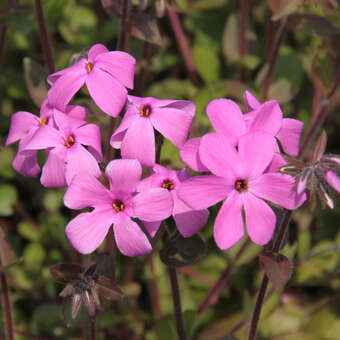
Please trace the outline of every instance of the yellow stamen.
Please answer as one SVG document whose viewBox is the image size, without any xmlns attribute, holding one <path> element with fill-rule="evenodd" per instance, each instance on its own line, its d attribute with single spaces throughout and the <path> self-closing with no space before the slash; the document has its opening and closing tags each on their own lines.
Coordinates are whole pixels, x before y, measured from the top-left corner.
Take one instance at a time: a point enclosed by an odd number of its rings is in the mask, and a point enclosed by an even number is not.
<svg viewBox="0 0 340 340">
<path fill-rule="evenodd" d="M 92 64 L 94 63 L 88 62 L 85 64 L 87 72 L 90 73 L 92 70 L 94 65 Z"/>
<path fill-rule="evenodd" d="M 70 136 L 67 141 L 64 142 L 64 145 L 69 148 L 74 144 L 75 140 L 73 136 Z"/>
<path fill-rule="evenodd" d="M 239 180 L 238 179 L 235 183 L 235 189 L 240 192 L 242 192 L 248 190 L 248 181 L 243 179 Z"/>
<path fill-rule="evenodd" d="M 46 124 L 47 123 L 47 119 L 43 117 L 42 117 L 40 121 L 39 119 L 39 125 L 42 126 Z"/>
<path fill-rule="evenodd" d="M 142 104 L 140 108 L 140 116 L 145 117 L 151 116 L 150 115 L 151 111 L 151 107 L 150 109 L 149 105 L 144 105 Z"/>
<path fill-rule="evenodd" d="M 162 188 L 166 189 L 170 191 L 174 189 L 174 184 L 170 181 L 164 181 L 162 184 Z"/>
<path fill-rule="evenodd" d="M 123 203 L 118 201 L 113 203 L 113 207 L 117 213 L 118 212 L 123 211 L 125 207 Z"/>
</svg>

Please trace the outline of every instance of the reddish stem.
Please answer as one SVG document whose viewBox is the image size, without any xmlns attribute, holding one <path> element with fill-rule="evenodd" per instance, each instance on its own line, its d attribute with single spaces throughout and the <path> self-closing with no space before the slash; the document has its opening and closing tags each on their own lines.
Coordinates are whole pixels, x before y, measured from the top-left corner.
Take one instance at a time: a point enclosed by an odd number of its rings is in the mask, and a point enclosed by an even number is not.
<svg viewBox="0 0 340 340">
<path fill-rule="evenodd" d="M 2 63 L 3 59 L 5 50 L 5 44 L 7 32 L 7 25 L 3 25 L 3 26 L 0 33 L 0 69 L 1 71 Z"/>
<path fill-rule="evenodd" d="M 240 41 L 240 57 L 243 58 L 246 54 L 247 50 L 247 44 L 246 35 L 248 19 L 248 0 L 241 0 L 241 20 Z M 241 67 L 240 72 L 240 78 L 241 82 L 245 82 L 246 78 L 246 71 L 245 67 Z"/>
<path fill-rule="evenodd" d="M 274 70 L 278 55 L 280 47 L 288 27 L 288 23 L 289 17 L 286 17 L 282 22 L 277 34 L 276 40 L 275 40 L 273 48 L 270 54 L 269 61 L 269 65 L 267 73 L 264 82 L 263 90 L 262 99 L 263 102 L 267 100 L 269 88 L 271 83 Z"/>
<path fill-rule="evenodd" d="M 14 340 L 14 329 L 12 313 L 11 306 L 10 297 L 7 280 L 5 272 L 1 273 L 0 274 L 1 292 L 2 300 L 4 311 L 6 327 L 6 331 L 7 339 L 10 340 Z M 2 260 L 0 256 L 0 267 L 2 267 Z"/>
<path fill-rule="evenodd" d="M 178 268 L 178 271 L 189 276 L 206 285 L 209 287 L 211 287 L 213 286 L 215 282 L 208 276 L 194 269 L 189 266 L 185 266 L 187 267 L 182 267 Z"/>
<path fill-rule="evenodd" d="M 39 24 L 39 28 L 42 45 L 43 50 L 46 60 L 49 72 L 54 73 L 55 72 L 55 68 L 52 53 L 50 42 L 49 40 L 45 22 L 41 0 L 35 0 L 35 5 L 38 22 Z"/>
<path fill-rule="evenodd" d="M 185 63 L 187 69 L 189 73 L 190 80 L 195 86 L 200 87 L 201 83 L 198 76 L 193 58 L 186 38 L 178 16 L 174 6 L 169 4 L 167 13 L 178 44 Z"/>
</svg>

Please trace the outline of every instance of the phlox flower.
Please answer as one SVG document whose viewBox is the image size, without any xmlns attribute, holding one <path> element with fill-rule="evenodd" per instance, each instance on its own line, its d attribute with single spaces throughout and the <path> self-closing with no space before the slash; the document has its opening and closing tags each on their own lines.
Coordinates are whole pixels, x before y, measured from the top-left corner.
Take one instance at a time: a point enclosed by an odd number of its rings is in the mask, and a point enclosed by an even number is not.
<svg viewBox="0 0 340 340">
<path fill-rule="evenodd" d="M 293 189 L 294 180 L 291 176 L 278 173 L 263 173 L 273 159 L 275 148 L 275 142 L 271 135 L 261 132 L 252 132 L 239 137 L 237 151 L 234 146 L 216 133 L 210 133 L 202 137 L 200 148 L 201 159 L 207 168 L 213 175 L 198 176 L 189 179 L 182 183 L 178 190 L 178 196 L 194 209 L 201 209 L 206 208 L 226 199 L 219 211 L 214 226 L 214 240 L 221 249 L 229 249 L 244 236 L 244 224 L 242 216 L 242 209 L 245 214 L 245 222 L 250 239 L 256 244 L 263 245 L 269 242 L 273 235 L 276 222 L 276 217 L 274 212 L 264 200 L 270 201 L 288 209 L 296 209 L 295 196 Z"/>
<path fill-rule="evenodd" d="M 109 51 L 103 44 L 96 44 L 90 48 L 87 59 L 82 58 L 74 64 L 67 68 L 52 74 L 47 79 L 52 86 L 48 93 L 48 97 L 51 104 L 59 109 L 63 110 L 77 91 L 86 83 L 90 95 L 99 108 L 106 113 L 114 117 L 118 116 L 126 101 L 127 91 L 125 87 L 133 89 L 133 84 L 135 68 L 135 59 L 127 53 L 119 51 Z"/>
<path fill-rule="evenodd" d="M 13 161 L 13 167 L 17 172 L 26 177 L 36 177 L 40 171 L 40 167 L 37 160 L 37 151 L 33 150 L 22 152 L 28 143 L 39 128 L 45 125 L 51 126 L 55 126 L 54 118 L 54 112 L 61 112 L 50 105 L 47 99 L 42 103 L 39 117 L 29 112 L 21 111 L 14 113 L 11 118 L 11 122 L 8 136 L 6 142 L 6 146 L 10 145 L 20 140 L 19 144 L 18 151 Z M 71 117 L 84 120 L 88 113 L 87 109 L 78 105 L 68 105 L 66 108 L 64 113 Z"/>
<path fill-rule="evenodd" d="M 88 124 L 83 120 L 77 119 L 58 111 L 54 112 L 54 120 L 57 128 L 45 124 L 39 128 L 24 147 L 22 153 L 30 152 L 33 150 L 45 149 L 48 155 L 47 160 L 42 170 L 41 183 L 46 187 L 64 187 L 71 182 L 74 175 L 82 171 L 87 172 L 98 178 L 101 174 L 98 164 L 102 159 L 102 155 L 100 134 L 100 130 L 98 126 L 94 124 Z M 87 146 L 87 149 L 83 146 Z"/>
<path fill-rule="evenodd" d="M 191 237 L 206 224 L 209 214 L 208 209 L 194 210 L 190 207 L 177 196 L 177 191 L 183 181 L 191 177 L 185 168 L 180 171 L 170 170 L 160 165 L 155 164 L 152 169 L 154 173 L 150 176 L 142 180 L 137 187 L 137 190 L 140 191 L 151 188 L 161 188 L 169 191 L 173 200 L 173 206 L 172 215 L 179 231 L 184 237 Z M 153 237 L 159 228 L 161 221 L 151 222 L 142 221 L 150 235 Z"/>
<path fill-rule="evenodd" d="M 216 132 L 228 140 L 232 145 L 237 146 L 239 138 L 247 133 L 259 131 L 267 133 L 275 138 L 279 140 L 285 152 L 291 155 L 298 154 L 300 136 L 303 128 L 303 123 L 295 119 L 283 118 L 281 109 L 277 101 L 271 100 L 261 104 L 246 90 L 245 97 L 246 106 L 250 111 L 243 115 L 240 108 L 234 101 L 227 99 L 217 99 L 210 102 L 206 109 L 207 114 Z M 186 142 L 180 153 L 182 160 L 191 168 L 196 171 L 207 171 L 206 166 L 201 162 L 199 150 L 200 142 L 201 138 L 193 138 Z M 275 142 L 275 153 L 272 164 L 270 166 L 269 171 L 277 171 L 281 165 L 287 164 L 280 154 L 279 146 Z"/>
<path fill-rule="evenodd" d="M 94 211 L 82 213 L 73 219 L 66 227 L 66 234 L 70 241 L 77 251 L 84 254 L 90 253 L 100 246 L 108 232 L 112 224 L 116 243 L 118 248 L 124 255 L 135 256 L 151 252 L 152 248 L 146 236 L 137 224 L 131 219 L 137 217 L 144 221 L 150 222 L 163 220 L 170 216 L 174 204 L 168 191 L 160 188 L 153 188 L 136 193 L 136 187 L 142 175 L 142 169 L 138 160 L 118 159 L 110 162 L 106 168 L 105 174 L 110 184 L 110 190 L 106 189 L 95 177 L 88 174 L 81 174 L 75 177 L 66 191 L 64 202 L 66 206 L 72 209 L 82 209 L 88 207 L 93 207 Z"/>
<path fill-rule="evenodd" d="M 193 102 L 182 100 L 161 100 L 149 97 L 143 98 L 128 96 L 127 108 L 125 114 L 121 123 L 114 133 L 111 138 L 111 146 L 115 148 L 120 148 L 122 157 L 138 159 L 142 165 L 152 167 L 155 163 L 155 136 L 154 129 L 174 144 L 178 148 L 182 147 L 186 140 L 188 135 L 192 120 L 195 114 L 195 106 Z"/>
</svg>

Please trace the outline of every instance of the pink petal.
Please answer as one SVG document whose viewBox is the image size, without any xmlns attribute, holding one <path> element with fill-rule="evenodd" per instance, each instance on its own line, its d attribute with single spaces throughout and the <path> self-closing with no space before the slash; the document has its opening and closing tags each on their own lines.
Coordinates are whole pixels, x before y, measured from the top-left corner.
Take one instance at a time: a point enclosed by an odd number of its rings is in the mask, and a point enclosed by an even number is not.
<svg viewBox="0 0 340 340">
<path fill-rule="evenodd" d="M 38 117 L 28 112 L 24 111 L 20 111 L 15 113 L 11 116 L 11 123 L 8 135 L 6 142 L 6 146 L 10 145 L 11 144 L 24 137 L 28 132 L 31 128 L 38 125 Z"/>
<path fill-rule="evenodd" d="M 46 149 L 46 148 L 62 146 L 64 145 L 64 140 L 57 129 L 54 128 L 46 125 L 44 125 L 38 128 L 36 132 L 32 137 L 29 142 L 25 145 L 24 149 L 27 150 L 33 150 Z"/>
<path fill-rule="evenodd" d="M 112 194 L 100 183 L 98 179 L 93 176 L 84 173 L 75 176 L 68 187 L 66 192 L 64 196 L 64 203 L 68 208 L 77 210 L 82 209 L 88 207 L 107 207 L 112 209 L 112 205 L 113 199 Z"/>
<path fill-rule="evenodd" d="M 181 110 L 189 114 L 193 117 L 195 116 L 196 108 L 195 104 L 191 101 L 185 100 L 177 100 L 167 105 L 168 108 L 172 108 L 176 109 Z"/>
<path fill-rule="evenodd" d="M 114 223 L 114 234 L 117 246 L 121 253 L 127 256 L 131 257 L 145 254 L 150 253 L 152 249 L 151 245 L 146 236 L 140 228 L 137 223 L 127 218 L 122 220 L 118 223 Z"/>
<path fill-rule="evenodd" d="M 160 226 L 161 222 L 161 221 L 152 222 L 142 221 L 145 228 L 149 235 L 153 238 L 156 234 Z"/>
<path fill-rule="evenodd" d="M 239 174 L 244 172 L 244 166 L 241 162 L 236 150 L 225 138 L 220 135 L 216 133 L 209 133 L 204 136 L 201 139 L 199 150 L 200 158 L 202 162 L 211 172 L 217 176 L 223 177 L 229 179 L 230 182 L 234 182 L 236 178 Z"/>
<path fill-rule="evenodd" d="M 214 237 L 215 241 L 219 248 L 224 250 L 228 249 L 233 246 L 243 237 L 244 233 L 244 228 L 242 216 L 242 202 L 241 195 L 234 190 L 222 206 L 219 211 L 217 215 L 214 227 Z"/>
<path fill-rule="evenodd" d="M 14 159 L 13 160 L 12 165 L 15 170 L 22 175 L 26 177 L 34 177 L 38 175 L 40 171 L 40 167 L 37 160 L 37 151 L 28 151 L 23 154 L 20 151 L 20 145 L 19 143 L 19 148 L 17 153 Z"/>
<path fill-rule="evenodd" d="M 278 133 L 281 127 L 282 123 L 282 112 L 279 105 L 277 101 L 273 100 L 272 101 L 268 101 L 262 104 L 258 107 L 254 113 L 255 117 L 250 124 L 249 131 L 261 131 L 266 132 L 274 136 Z"/>
<path fill-rule="evenodd" d="M 102 44 L 96 44 L 92 46 L 88 52 L 88 61 L 92 62 L 92 63 L 94 62 L 96 57 L 103 53 L 106 53 L 110 51 Z"/>
<path fill-rule="evenodd" d="M 280 153 L 274 152 L 274 155 L 272 160 L 270 164 L 266 170 L 265 172 L 278 172 L 282 166 L 286 165 L 287 163 L 287 162 L 283 156 Z"/>
<path fill-rule="evenodd" d="M 245 123 L 244 121 L 242 112 L 239 107 L 234 101 L 227 99 L 217 99 L 210 102 L 206 108 L 207 114 L 215 130 L 226 137 L 233 139 L 244 134 L 246 131 Z"/>
<path fill-rule="evenodd" d="M 303 128 L 303 122 L 293 119 L 287 118 L 282 119 L 282 125 L 280 130 L 276 135 L 280 142 L 284 151 L 289 155 L 293 156 L 297 156 L 299 153 L 299 148 L 300 138 Z"/>
<path fill-rule="evenodd" d="M 42 174 L 40 180 L 42 185 L 46 187 L 53 188 L 60 188 L 66 186 L 65 173 L 66 170 L 65 159 L 66 156 L 64 147 L 58 147 L 49 151 L 47 160 L 42 170 Z"/>
<path fill-rule="evenodd" d="M 155 161 L 155 142 L 154 131 L 151 122 L 147 117 L 139 117 L 133 121 L 126 133 L 123 141 L 121 146 L 121 150 L 122 158 L 136 159 L 139 160 L 142 165 L 150 167 L 154 165 Z"/>
<path fill-rule="evenodd" d="M 239 139 L 238 150 L 240 158 L 247 167 L 247 175 L 249 179 L 259 176 L 268 166 L 272 160 L 274 155 L 275 146 L 276 142 L 274 137 L 266 133 L 258 132 L 253 132 L 247 134 L 243 136 Z"/>
<path fill-rule="evenodd" d="M 99 68 L 110 74 L 117 79 L 120 83 L 129 88 L 133 90 L 135 68 L 136 60 L 129 54 L 124 52 L 118 51 L 112 51 L 114 52 L 109 52 L 96 56 L 95 67 Z"/>
<path fill-rule="evenodd" d="M 133 197 L 133 207 L 135 216 L 139 218 L 144 221 L 159 221 L 163 220 L 167 218 L 172 214 L 173 206 L 173 200 L 171 195 L 169 191 L 165 189 L 159 188 L 153 188 L 139 193 Z"/>
<path fill-rule="evenodd" d="M 336 173 L 332 171 L 327 171 L 324 177 L 327 183 L 335 190 L 339 193 L 340 193 L 340 179 Z"/>
<path fill-rule="evenodd" d="M 207 221 L 209 216 L 209 212 L 207 209 L 199 210 L 194 210 L 191 208 L 180 199 L 177 196 L 176 192 L 173 193 L 174 201 L 173 216 L 178 229 L 181 234 L 185 237 L 190 237 L 199 231 L 205 225 Z"/>
<path fill-rule="evenodd" d="M 65 177 L 68 185 L 70 184 L 74 176 L 78 174 L 85 173 L 95 177 L 101 177 L 101 172 L 97 162 L 90 152 L 85 149 L 81 144 L 75 143 L 72 147 L 67 149 L 67 161 Z"/>
<path fill-rule="evenodd" d="M 285 174 L 277 173 L 266 173 L 253 180 L 249 184 L 249 191 L 255 195 L 261 198 L 272 202 L 287 209 L 291 209 L 292 210 L 296 208 L 295 203 L 295 192 L 294 187 L 295 181 L 293 177 Z"/>
<path fill-rule="evenodd" d="M 86 108 L 82 106 L 78 105 L 68 105 L 66 108 L 65 113 L 69 115 L 71 117 L 81 120 L 86 120 L 86 119 L 89 114 L 89 110 Z"/>
<path fill-rule="evenodd" d="M 107 178 L 109 179 L 111 191 L 116 194 L 120 193 L 125 194 L 131 194 L 134 192 L 137 182 L 141 179 L 142 173 L 142 169 L 140 163 L 135 159 L 117 159 L 110 162 L 107 166 L 105 172 Z"/>
<path fill-rule="evenodd" d="M 126 101 L 127 95 L 127 91 L 116 79 L 106 72 L 94 67 L 87 77 L 86 82 L 90 95 L 100 109 L 104 112 L 114 117 L 118 116 L 124 105 Z"/>
<path fill-rule="evenodd" d="M 209 171 L 209 169 L 205 167 L 203 163 L 201 161 L 199 155 L 199 147 L 201 138 L 197 138 L 192 138 L 187 141 L 181 149 L 180 151 L 180 155 L 183 162 L 192 169 L 198 172 L 202 172 Z"/>
<path fill-rule="evenodd" d="M 182 147 L 186 140 L 188 136 L 191 124 L 193 117 L 189 114 L 183 111 L 176 109 L 166 107 L 162 108 L 157 108 L 153 109 L 151 114 L 150 119 L 155 129 L 159 131 L 163 136 L 171 141 L 178 148 Z"/>
<path fill-rule="evenodd" d="M 177 195 L 187 204 L 194 209 L 197 210 L 203 209 L 211 206 L 226 198 L 228 195 L 234 188 L 234 184 L 231 185 L 225 178 L 209 175 L 204 176 L 199 176 L 193 177 L 181 183 L 177 190 Z"/>
<path fill-rule="evenodd" d="M 76 92 L 83 86 L 85 81 L 87 77 L 87 72 L 85 66 L 85 59 L 75 64 L 71 71 L 66 72 L 58 79 L 56 81 L 48 92 L 48 99 L 51 106 L 65 112 L 67 105 L 70 101 Z"/>
<path fill-rule="evenodd" d="M 243 97 L 247 112 L 257 109 L 261 104 L 253 94 L 247 90 L 246 90 Z"/>
<path fill-rule="evenodd" d="M 98 248 L 104 240 L 114 219 L 112 210 L 102 210 L 96 209 L 92 212 L 88 212 L 82 213 L 75 217 L 66 227 L 66 234 L 69 240 L 75 249 L 79 252 L 83 254 L 88 254 L 92 252 Z"/>
<path fill-rule="evenodd" d="M 79 143 L 88 146 L 88 149 L 93 156 L 95 157 L 98 162 L 102 162 L 102 156 L 101 139 L 100 130 L 99 126 L 98 126 L 94 124 L 87 124 L 82 126 L 74 131 L 75 140 Z"/>
<path fill-rule="evenodd" d="M 268 243 L 271 239 L 273 235 L 276 223 L 276 218 L 275 214 L 271 208 L 262 200 L 249 193 L 243 195 L 244 207 L 248 234 L 251 240 L 255 243 L 259 245 L 264 245 Z"/>
<path fill-rule="evenodd" d="M 74 130 L 87 123 L 86 122 L 86 121 L 75 118 L 72 117 L 58 110 L 54 110 L 54 119 L 58 128 L 64 136 L 66 138 L 68 138 L 70 134 L 71 134 L 75 131 Z"/>
<path fill-rule="evenodd" d="M 86 59 L 85 58 L 81 58 L 79 61 L 66 68 L 56 72 L 48 76 L 47 79 L 48 84 L 52 85 L 62 76 L 67 73 L 74 72 L 78 72 L 76 71 L 80 69 L 80 65 L 85 65 L 86 61 Z"/>
<path fill-rule="evenodd" d="M 153 108 L 158 108 L 167 106 L 177 101 L 175 100 L 162 99 L 158 99 L 151 97 L 137 97 L 129 95 L 128 98 L 128 102 L 132 103 L 139 111 L 140 106 L 148 104 L 149 105 Z"/>
</svg>

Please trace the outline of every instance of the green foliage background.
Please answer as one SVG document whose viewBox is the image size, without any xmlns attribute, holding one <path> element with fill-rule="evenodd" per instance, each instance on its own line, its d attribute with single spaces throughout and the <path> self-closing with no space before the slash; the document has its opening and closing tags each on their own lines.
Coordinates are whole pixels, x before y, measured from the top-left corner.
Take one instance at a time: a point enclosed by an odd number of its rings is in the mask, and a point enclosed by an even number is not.
<svg viewBox="0 0 340 340">
<path fill-rule="evenodd" d="M 62 205 L 64 189 L 43 189 L 38 179 L 25 178 L 15 173 L 11 165 L 17 146 L 4 147 L 12 113 L 22 110 L 39 114 L 39 108 L 34 104 L 24 77 L 23 60 L 35 67 L 28 78 L 35 84 L 40 84 L 33 99 L 38 100 L 46 85 L 39 83 L 40 77 L 48 74 L 41 46 L 33 0 L 20 0 L 20 7 L 0 16 L 0 25 L 8 25 L 7 36 L 0 74 L 0 131 L 1 135 L 0 170 L 0 224 L 13 250 L 13 259 L 23 259 L 6 271 L 10 287 L 16 329 L 57 339 L 79 339 L 82 335 L 79 329 L 66 328 L 63 323 L 59 293 L 63 286 L 54 282 L 48 268 L 58 262 L 79 262 L 79 257 L 66 239 L 63 229 L 74 214 Z M 267 29 L 270 16 L 269 4 L 274 1 L 250 1 L 247 38 L 248 42 L 247 55 L 241 59 L 239 52 L 240 11 L 238 0 L 177 0 L 177 6 L 202 86 L 197 88 L 190 80 L 167 16 L 158 19 L 163 45 L 151 47 L 152 55 L 146 67 L 146 83 L 144 96 L 193 100 L 197 106 L 197 112 L 190 136 L 198 136 L 212 129 L 204 111 L 206 104 L 214 98 L 228 97 L 242 103 L 243 90 L 247 88 L 260 98 L 266 69 Z M 293 263 L 293 275 L 283 293 L 271 288 L 262 313 L 258 339 L 303 340 L 337 340 L 340 333 L 340 261 L 339 204 L 331 211 L 318 206 L 312 213 L 306 205 L 294 214 L 288 241 L 283 252 Z M 311 122 L 316 84 L 322 97 L 329 91 L 339 70 L 339 47 L 340 13 L 329 1 L 307 1 L 293 9 L 294 14 L 312 14 L 318 17 L 290 28 L 279 52 L 269 96 L 279 101 L 285 116 L 301 119 L 307 127 Z M 262 248 L 250 245 L 234 266 L 232 278 L 218 302 L 198 319 L 196 310 L 219 275 L 237 252 L 239 245 L 226 252 L 220 251 L 212 240 L 213 221 L 217 209 L 212 207 L 209 223 L 201 232 L 208 245 L 207 255 L 192 267 L 201 277 L 183 271 L 179 272 L 186 330 L 197 340 L 219 340 L 241 322 L 243 326 L 233 334 L 239 339 L 246 339 L 248 324 L 262 272 L 257 257 Z M 151 271 L 146 256 L 131 260 L 115 253 L 117 281 L 128 295 L 115 307 L 108 304 L 97 320 L 98 339 L 133 339 L 132 334 L 140 335 L 141 339 L 174 340 L 176 336 L 167 270 L 157 256 L 157 244 L 154 258 L 155 272 Z M 116 48 L 119 29 L 119 20 L 109 17 L 102 7 L 100 1 L 82 0 L 49 0 L 43 2 L 48 31 L 51 38 L 54 58 L 58 70 L 67 66 L 72 55 L 98 42 L 105 44 L 111 51 Z M 328 152 L 340 153 L 339 137 L 340 121 L 338 110 L 340 95 L 338 90 L 325 125 L 329 140 Z M 105 136 L 109 120 L 88 99 L 84 90 L 73 102 L 89 105 L 92 111 L 90 119 L 100 125 Z M 178 151 L 167 141 L 162 149 L 162 163 L 176 168 L 182 167 Z M 142 40 L 131 37 L 129 51 L 137 60 L 136 80 L 144 60 Z M 165 317 L 158 319 L 155 314 L 151 296 L 151 282 L 157 282 L 162 298 L 160 303 Z M 246 68 L 246 82 L 240 82 L 240 66 Z M 0 335 L 4 330 L 4 318 L 0 312 Z M 24 340 L 32 337 L 16 334 L 16 340 Z M 285 15 L 272 24 L 277 28 Z M 8 6 L 4 0 L 0 5 L 0 11 Z M 131 280 L 127 269 L 133 269 Z"/>
</svg>

